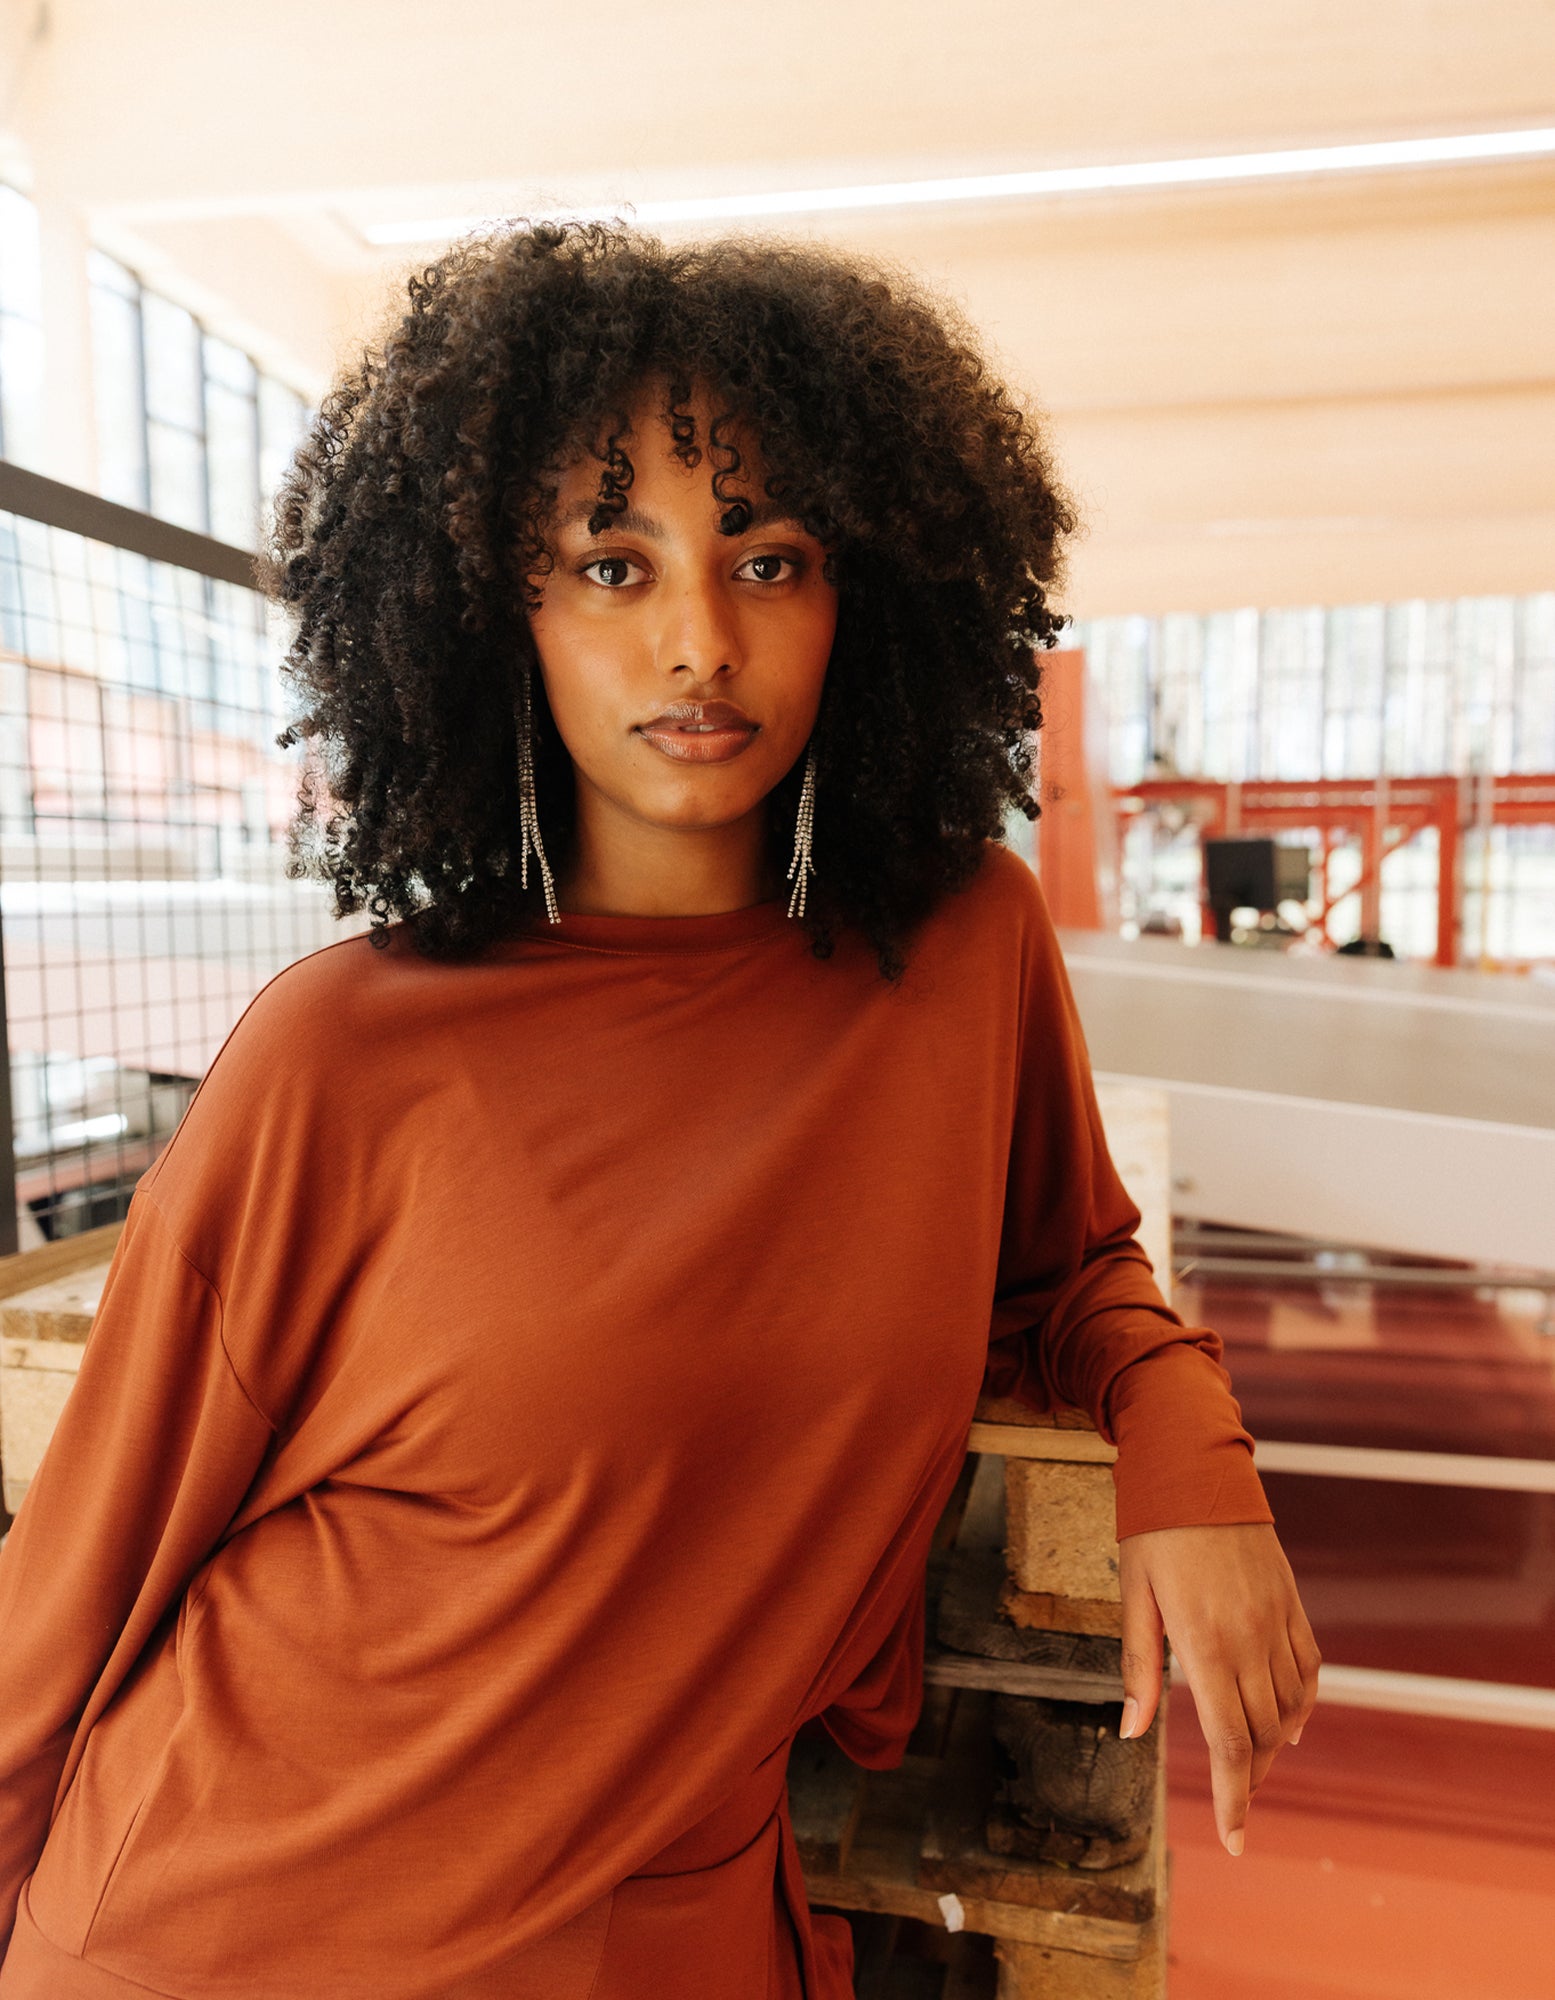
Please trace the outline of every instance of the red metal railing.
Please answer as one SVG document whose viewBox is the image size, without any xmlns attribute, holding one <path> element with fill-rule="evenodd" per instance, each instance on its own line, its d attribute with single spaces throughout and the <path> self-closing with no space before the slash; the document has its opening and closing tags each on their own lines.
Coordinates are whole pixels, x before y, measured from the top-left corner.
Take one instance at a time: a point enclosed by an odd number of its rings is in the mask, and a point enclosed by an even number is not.
<svg viewBox="0 0 1555 2000">
<path fill-rule="evenodd" d="M 1431 827 L 1438 834 L 1436 964 L 1448 967 L 1460 964 L 1461 852 L 1464 834 L 1496 825 L 1555 824 L 1555 773 L 1459 776 L 1449 775 L 1234 783 L 1184 778 L 1149 779 L 1114 791 L 1114 802 L 1124 822 L 1141 810 L 1170 804 L 1186 810 L 1202 838 L 1241 832 L 1319 831 L 1324 839 L 1321 865 L 1322 905 L 1313 922 L 1332 943 L 1327 922 L 1339 901 L 1358 892 L 1362 897 L 1362 933 L 1377 934 L 1382 861 Z M 1362 863 L 1360 877 L 1337 894 L 1330 893 L 1328 863 L 1336 840 L 1359 841 Z"/>
</svg>

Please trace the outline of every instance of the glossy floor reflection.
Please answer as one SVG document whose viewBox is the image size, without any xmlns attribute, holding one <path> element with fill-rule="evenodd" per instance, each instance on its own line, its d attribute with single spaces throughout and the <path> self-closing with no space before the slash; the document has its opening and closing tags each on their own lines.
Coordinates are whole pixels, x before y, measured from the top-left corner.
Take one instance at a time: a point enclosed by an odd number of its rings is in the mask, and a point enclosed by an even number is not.
<svg viewBox="0 0 1555 2000">
<path fill-rule="evenodd" d="M 1545 2000 L 1555 1997 L 1555 1733 L 1322 1705 L 1299 1745 L 1282 1752 L 1251 1810 L 1245 1855 L 1233 1861 L 1218 1844 L 1210 1805 L 1208 1759 L 1188 1688 L 1178 1683 L 1169 1710 L 1170 1837 L 1173 1851 L 1172 2000 Z M 1186 1319 L 1219 1330 L 1246 1421 L 1258 1438 L 1555 1460 L 1555 1340 L 1540 1330 L 1545 1308 L 1539 1295 L 1405 1291 L 1353 1285 L 1264 1287 L 1181 1283 L 1176 1300 Z M 1267 1474 L 1269 1497 L 1326 1662 L 1555 1688 L 1555 1496 Z"/>
</svg>

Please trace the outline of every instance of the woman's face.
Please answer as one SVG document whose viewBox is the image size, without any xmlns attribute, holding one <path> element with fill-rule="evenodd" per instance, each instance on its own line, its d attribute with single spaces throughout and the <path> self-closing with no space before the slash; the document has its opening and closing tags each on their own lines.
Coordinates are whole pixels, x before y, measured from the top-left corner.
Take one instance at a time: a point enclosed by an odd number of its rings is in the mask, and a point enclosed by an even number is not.
<svg viewBox="0 0 1555 2000">
<path fill-rule="evenodd" d="M 644 395 L 632 413 L 632 431 L 622 439 L 634 470 L 626 509 L 596 537 L 587 528 L 599 494 L 600 461 L 588 455 L 563 474 L 548 534 L 555 567 L 540 582 L 542 601 L 529 620 L 551 713 L 576 770 L 580 839 L 617 826 L 705 831 L 745 821 L 800 757 L 816 719 L 837 618 L 837 588 L 823 575 L 824 550 L 818 541 L 763 497 L 760 455 L 738 435 L 743 469 L 726 483 L 729 499 L 742 496 L 753 511 L 744 532 L 725 536 L 717 525 L 729 502 L 715 499 L 706 449 L 708 408 L 701 397 L 691 403 L 704 456 L 693 470 L 674 457 L 657 395 Z"/>
</svg>

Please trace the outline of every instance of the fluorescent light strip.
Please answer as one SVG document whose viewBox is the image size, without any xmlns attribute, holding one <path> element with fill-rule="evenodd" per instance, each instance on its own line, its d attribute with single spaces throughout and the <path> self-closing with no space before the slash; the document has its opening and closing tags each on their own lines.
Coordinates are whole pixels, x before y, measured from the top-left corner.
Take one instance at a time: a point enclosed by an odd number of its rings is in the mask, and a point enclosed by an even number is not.
<svg viewBox="0 0 1555 2000">
<path fill-rule="evenodd" d="M 1555 154 L 1555 127 L 1216 156 L 777 192 L 674 199 L 538 212 L 534 220 L 631 220 L 644 225 L 747 219 L 1126 190 L 1205 185 L 1281 177 L 1531 158 Z M 360 233 L 377 246 L 438 241 L 505 220 L 504 216 L 465 216 L 366 225 Z"/>
</svg>

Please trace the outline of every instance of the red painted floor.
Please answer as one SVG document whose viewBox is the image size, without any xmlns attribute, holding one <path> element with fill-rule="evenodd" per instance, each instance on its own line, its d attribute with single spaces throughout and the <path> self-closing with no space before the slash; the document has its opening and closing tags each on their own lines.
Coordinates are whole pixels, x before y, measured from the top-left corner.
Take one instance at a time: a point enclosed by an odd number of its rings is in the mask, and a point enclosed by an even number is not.
<svg viewBox="0 0 1555 2000">
<path fill-rule="evenodd" d="M 1176 1298 L 1184 1317 L 1219 1331 L 1245 1421 L 1258 1438 L 1555 1460 L 1555 1337 L 1539 1331 L 1543 1302 L 1528 1293 L 1409 1292 L 1356 1285 L 1268 1287 L 1179 1284 Z M 1555 1687 L 1555 1496 L 1270 1474 L 1264 1478 L 1277 1525 L 1325 1659 L 1352 1665 Z"/>
<path fill-rule="evenodd" d="M 1172 1887 L 1170 2000 L 1555 2000 L 1555 1733 L 1320 1705 L 1300 1744 L 1281 1753 L 1251 1809 L 1244 1855 L 1227 1857 L 1214 1832 L 1206 1751 L 1186 1685 L 1171 1693 L 1168 1738 Z M 1182 1284 L 1176 1297 L 1186 1319 L 1217 1328 L 1248 1427 L 1259 1437 L 1555 1459 L 1555 1340 L 1539 1331 L 1543 1304 L 1526 1295 L 1397 1292 L 1356 1286 L 1262 1288 Z M 1555 1497 L 1268 1475 L 1269 1498 L 1326 1662 L 1555 1687 Z"/>
</svg>

